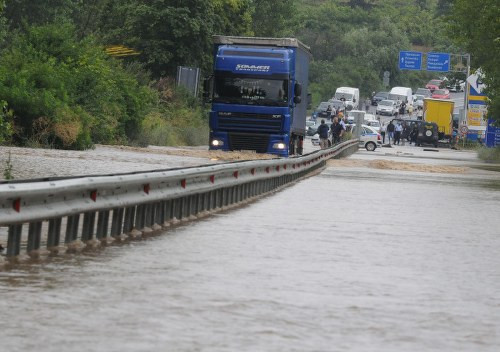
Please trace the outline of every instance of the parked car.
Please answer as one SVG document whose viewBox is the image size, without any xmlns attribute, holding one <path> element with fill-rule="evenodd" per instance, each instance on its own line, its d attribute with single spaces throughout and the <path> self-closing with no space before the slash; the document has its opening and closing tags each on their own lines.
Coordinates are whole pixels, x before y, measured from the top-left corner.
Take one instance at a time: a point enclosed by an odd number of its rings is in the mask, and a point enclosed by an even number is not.
<svg viewBox="0 0 500 352">
<path fill-rule="evenodd" d="M 431 97 L 435 99 L 450 99 L 450 92 L 446 89 L 439 89 L 434 91 Z"/>
<path fill-rule="evenodd" d="M 371 101 L 371 105 L 376 106 L 377 106 L 380 101 L 388 99 L 389 92 L 378 92 L 372 97 Z"/>
<path fill-rule="evenodd" d="M 456 81 L 452 81 L 445 87 L 451 92 L 463 92 L 465 89 L 465 82 L 461 80 L 454 80 Z"/>
<path fill-rule="evenodd" d="M 333 99 L 333 98 L 328 100 L 328 104 L 329 102 L 335 110 L 336 111 L 344 110 L 345 108 L 345 102 L 337 99 Z"/>
<path fill-rule="evenodd" d="M 423 95 L 425 97 L 431 97 L 432 93 L 429 88 L 417 88 L 417 89 L 414 95 Z"/>
<path fill-rule="evenodd" d="M 381 128 L 380 121 L 379 121 L 375 119 L 367 119 L 365 114 L 365 122 L 364 120 L 365 125 L 366 125 L 374 129 L 377 133 L 380 132 L 380 126 Z M 371 116 L 373 116 L 372 114 Z"/>
<path fill-rule="evenodd" d="M 364 148 L 368 151 L 375 151 L 377 147 L 382 145 L 382 141 L 381 136 L 374 128 L 364 124 L 363 123 L 362 127 L 359 146 Z M 357 127 L 355 124 L 351 124 L 351 130 L 354 137 L 357 131 Z"/>
<path fill-rule="evenodd" d="M 317 125 L 316 121 L 312 120 L 306 120 L 306 135 L 308 136 L 312 136 L 316 133 L 318 125 Z"/>
<path fill-rule="evenodd" d="M 393 116 L 398 114 L 398 104 L 393 100 L 383 100 L 378 103 L 376 110 L 376 114 L 383 115 Z"/>
<path fill-rule="evenodd" d="M 425 122 L 421 122 L 418 126 L 417 142 L 417 146 L 420 146 L 424 144 L 431 144 L 435 147 L 439 146 L 438 145 L 438 138 L 439 140 L 438 125 L 435 123 Z"/>
<path fill-rule="evenodd" d="M 446 87 L 445 86 L 443 80 L 433 79 L 426 84 L 425 88 L 429 89 L 432 93 L 435 90 Z"/>
<path fill-rule="evenodd" d="M 317 108 L 316 110 L 317 112 L 317 118 L 327 118 L 327 109 L 329 105 L 332 105 L 328 102 L 321 102 Z"/>
<path fill-rule="evenodd" d="M 362 127 L 359 146 L 364 148 L 369 151 L 374 151 L 377 147 L 382 145 L 381 138 L 380 134 L 371 127 L 363 124 Z M 312 144 L 316 146 L 320 144 L 319 135 L 315 134 L 311 140 Z M 356 133 L 356 124 L 350 124 L 345 126 L 352 131 L 353 135 Z"/>
<path fill-rule="evenodd" d="M 424 101 L 425 97 L 426 98 L 424 95 L 416 94 L 414 97 L 414 104 L 413 104 L 415 109 L 423 109 Z"/>
</svg>

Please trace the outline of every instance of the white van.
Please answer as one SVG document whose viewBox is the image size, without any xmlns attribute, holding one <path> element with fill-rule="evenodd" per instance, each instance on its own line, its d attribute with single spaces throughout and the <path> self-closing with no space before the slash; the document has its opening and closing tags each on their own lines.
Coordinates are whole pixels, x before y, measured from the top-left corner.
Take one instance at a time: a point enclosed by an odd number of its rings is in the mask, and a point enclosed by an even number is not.
<svg viewBox="0 0 500 352">
<path fill-rule="evenodd" d="M 345 101 L 346 106 L 348 110 L 358 109 L 359 107 L 359 89 L 357 88 L 345 87 L 340 87 L 336 90 L 334 98 L 338 100 L 342 100 Z"/>
<path fill-rule="evenodd" d="M 412 89 L 407 87 L 393 87 L 390 92 L 388 99 L 391 100 L 402 102 L 404 101 L 407 107 L 410 105 L 414 106 L 413 105 L 413 96 Z M 400 103 L 397 104 L 400 105 Z"/>
</svg>

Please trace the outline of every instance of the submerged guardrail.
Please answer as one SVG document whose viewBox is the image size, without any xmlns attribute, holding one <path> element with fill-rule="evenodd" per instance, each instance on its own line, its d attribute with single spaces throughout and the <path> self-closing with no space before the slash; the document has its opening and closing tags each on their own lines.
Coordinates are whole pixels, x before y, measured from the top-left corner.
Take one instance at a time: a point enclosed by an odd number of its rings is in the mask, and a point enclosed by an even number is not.
<svg viewBox="0 0 500 352">
<path fill-rule="evenodd" d="M 50 253 L 72 248 L 73 244 L 107 240 L 124 236 L 138 236 L 157 231 L 183 220 L 191 220 L 214 211 L 223 210 L 268 193 L 297 180 L 324 166 L 327 159 L 353 153 L 358 147 L 358 140 L 352 140 L 299 157 L 236 162 L 190 168 L 153 171 L 105 176 L 88 176 L 63 178 L 30 182 L 25 181 L 0 184 L 0 228 L 7 228 L 8 235 L 6 257 L 13 258 L 19 256 L 23 248 L 29 256 L 37 256 L 43 244 Z M 65 226 L 64 239 L 60 237 Z"/>
</svg>

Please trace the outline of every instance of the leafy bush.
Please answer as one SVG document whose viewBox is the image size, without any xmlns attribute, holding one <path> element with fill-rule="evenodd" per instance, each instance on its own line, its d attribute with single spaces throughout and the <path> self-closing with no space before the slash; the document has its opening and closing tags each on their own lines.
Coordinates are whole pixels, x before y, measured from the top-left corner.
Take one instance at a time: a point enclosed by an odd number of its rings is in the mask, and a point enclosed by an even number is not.
<svg viewBox="0 0 500 352">
<path fill-rule="evenodd" d="M 25 144 L 29 140 L 59 148 L 82 149 L 90 147 L 94 143 L 122 143 L 137 133 L 142 120 L 155 100 L 155 93 L 151 88 L 139 84 L 132 73 L 121 67 L 119 63 L 109 58 L 90 36 L 81 40 L 76 37 L 74 27 L 69 24 L 51 24 L 38 27 L 31 27 L 25 32 L 17 34 L 12 40 L 0 59 L 0 96 L 6 100 L 15 117 L 14 136 L 18 143 Z"/>
<path fill-rule="evenodd" d="M 498 147 L 493 148 L 489 148 L 483 147 L 478 150 L 478 157 L 483 160 L 491 162 L 500 163 L 500 147 L 496 146 Z"/>
</svg>

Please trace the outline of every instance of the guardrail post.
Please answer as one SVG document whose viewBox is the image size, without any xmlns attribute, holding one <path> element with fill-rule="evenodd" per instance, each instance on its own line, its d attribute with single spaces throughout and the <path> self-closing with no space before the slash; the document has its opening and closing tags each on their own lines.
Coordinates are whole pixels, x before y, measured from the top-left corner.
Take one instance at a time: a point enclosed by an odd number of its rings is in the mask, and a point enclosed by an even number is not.
<svg viewBox="0 0 500 352">
<path fill-rule="evenodd" d="M 47 249 L 58 247 L 60 243 L 60 239 L 61 225 L 62 220 L 61 218 L 58 218 L 54 219 L 50 219 L 49 222 L 48 236 L 47 243 Z"/>
<path fill-rule="evenodd" d="M 163 202 L 164 204 L 163 208 L 164 216 L 164 222 L 162 225 L 168 226 L 168 224 L 167 223 L 172 220 L 173 216 L 172 211 L 172 206 L 173 202 L 170 200 L 168 200 Z"/>
<path fill-rule="evenodd" d="M 28 241 L 27 246 L 27 250 L 29 254 L 32 251 L 40 249 L 41 235 L 42 222 L 34 222 L 29 224 Z"/>
<path fill-rule="evenodd" d="M 123 232 L 128 234 L 129 233 L 133 230 L 134 226 L 135 214 L 136 208 L 137 207 L 133 206 L 131 207 L 127 207 L 125 210 Z"/>
<path fill-rule="evenodd" d="M 124 208 L 118 208 L 113 210 L 112 220 L 111 229 L 111 236 L 115 238 L 121 237 L 122 233 L 122 229 L 124 212 Z"/>
<path fill-rule="evenodd" d="M 136 216 L 135 223 L 135 228 L 140 231 L 145 227 L 145 226 L 146 206 L 143 204 L 137 206 Z"/>
<path fill-rule="evenodd" d="M 162 226 L 164 224 L 165 220 L 165 210 L 164 212 L 165 202 L 163 201 L 156 203 L 155 210 L 156 208 L 155 217 L 155 224 Z"/>
<path fill-rule="evenodd" d="M 20 253 L 20 247 L 22 232 L 22 224 L 17 224 L 13 225 L 9 226 L 8 234 L 7 253 L 7 257 L 14 257 L 19 255 Z"/>
<path fill-rule="evenodd" d="M 96 213 L 94 212 L 86 212 L 88 213 L 84 213 L 82 231 L 81 238 L 83 242 L 86 242 L 92 240 L 94 236 L 95 228 L 95 223 Z"/>
<path fill-rule="evenodd" d="M 108 235 L 109 214 L 109 210 L 104 210 L 106 211 L 99 211 L 98 216 L 97 226 L 96 237 L 98 240 L 106 239 Z"/>
<path fill-rule="evenodd" d="M 79 222 L 80 214 L 76 214 L 78 215 L 71 215 L 67 217 L 67 223 L 66 230 L 65 243 L 67 244 L 72 242 L 76 240 L 77 238 L 77 234 Z"/>
</svg>

